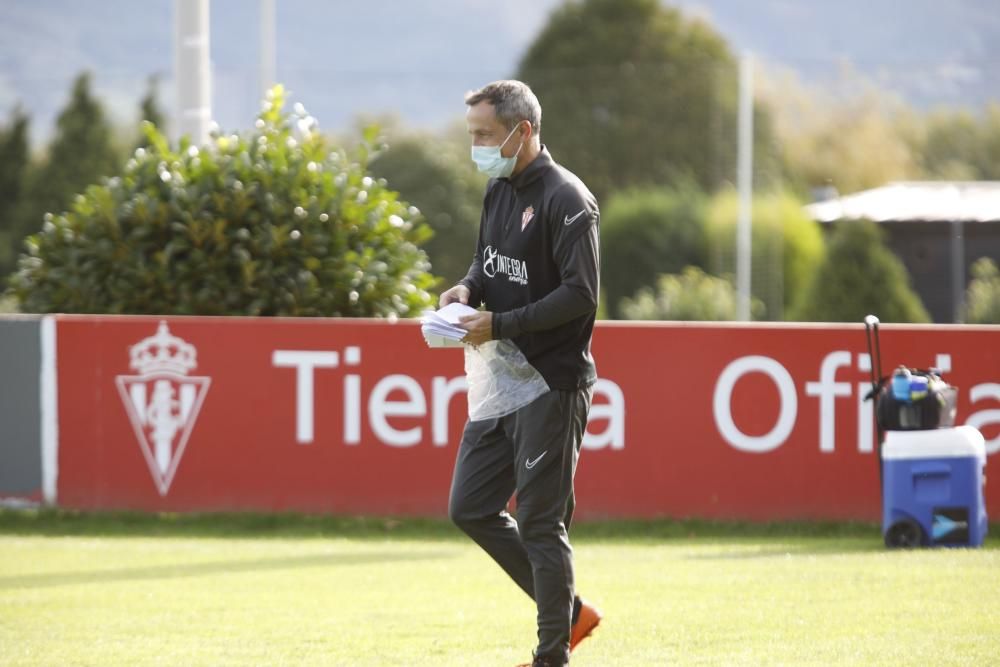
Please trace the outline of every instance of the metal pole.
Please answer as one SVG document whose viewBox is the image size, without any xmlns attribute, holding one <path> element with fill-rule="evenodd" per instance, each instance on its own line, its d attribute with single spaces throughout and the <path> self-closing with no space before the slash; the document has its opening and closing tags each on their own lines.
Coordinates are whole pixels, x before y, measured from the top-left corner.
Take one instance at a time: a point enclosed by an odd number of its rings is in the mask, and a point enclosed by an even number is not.
<svg viewBox="0 0 1000 667">
<path fill-rule="evenodd" d="M 259 65 L 260 73 L 260 100 L 265 99 L 267 91 L 276 84 L 276 5 L 275 0 L 259 0 L 259 41 L 260 61 Z"/>
<path fill-rule="evenodd" d="M 176 101 L 176 121 L 174 125 L 178 137 L 188 136 L 194 144 L 199 145 L 208 141 L 212 113 L 209 56 L 210 35 L 209 28 L 209 0 L 175 0 L 174 42 Z"/>
<path fill-rule="evenodd" d="M 737 320 L 748 322 L 751 318 L 750 306 L 751 292 L 751 249 L 753 169 L 753 65 L 751 53 L 747 52 L 741 57 L 739 71 L 738 163 L 738 190 L 739 202 L 737 228 Z"/>
<path fill-rule="evenodd" d="M 951 233 L 952 296 L 953 310 L 953 323 L 964 323 L 965 311 L 965 294 L 966 284 L 965 253 L 963 229 L 963 222 L 959 220 L 953 220 L 950 225 Z"/>
</svg>

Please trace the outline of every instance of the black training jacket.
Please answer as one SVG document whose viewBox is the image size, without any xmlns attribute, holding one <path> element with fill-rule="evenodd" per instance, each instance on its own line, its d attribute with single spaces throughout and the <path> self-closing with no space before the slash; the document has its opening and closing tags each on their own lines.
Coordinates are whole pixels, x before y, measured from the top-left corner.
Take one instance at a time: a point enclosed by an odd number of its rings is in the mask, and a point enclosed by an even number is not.
<svg viewBox="0 0 1000 667">
<path fill-rule="evenodd" d="M 588 386 L 596 380 L 596 371 L 590 348 L 599 290 L 599 211 L 596 200 L 579 178 L 554 162 L 544 145 L 538 157 L 514 177 L 489 180 L 485 194 L 477 250 L 467 276 L 460 282 L 471 290 L 470 305 L 484 304 L 493 314 L 493 339 L 511 339 L 552 389 L 572 390 Z"/>
</svg>

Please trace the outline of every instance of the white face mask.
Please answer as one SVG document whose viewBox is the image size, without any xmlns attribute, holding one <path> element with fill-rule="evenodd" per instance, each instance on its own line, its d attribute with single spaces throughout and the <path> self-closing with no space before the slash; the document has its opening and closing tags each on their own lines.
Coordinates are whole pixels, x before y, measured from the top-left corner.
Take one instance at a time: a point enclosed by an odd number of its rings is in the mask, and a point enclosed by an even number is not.
<svg viewBox="0 0 1000 667">
<path fill-rule="evenodd" d="M 509 177 L 514 169 L 517 156 L 523 146 L 523 140 L 514 156 L 504 157 L 501 153 L 502 148 L 518 128 L 515 126 L 499 146 L 471 146 L 471 158 L 477 166 L 478 170 L 494 178 Z"/>
</svg>

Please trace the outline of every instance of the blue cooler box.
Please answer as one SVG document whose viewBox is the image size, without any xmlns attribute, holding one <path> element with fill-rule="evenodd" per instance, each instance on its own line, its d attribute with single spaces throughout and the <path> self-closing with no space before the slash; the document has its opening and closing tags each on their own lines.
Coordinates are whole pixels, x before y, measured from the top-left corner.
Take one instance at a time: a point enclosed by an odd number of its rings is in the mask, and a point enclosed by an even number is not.
<svg viewBox="0 0 1000 667">
<path fill-rule="evenodd" d="M 886 431 L 881 453 L 883 466 L 883 534 L 887 547 L 934 546 L 981 546 L 987 532 L 987 518 L 983 494 L 986 457 L 984 438 L 978 430 L 970 426 L 904 431 Z"/>
</svg>

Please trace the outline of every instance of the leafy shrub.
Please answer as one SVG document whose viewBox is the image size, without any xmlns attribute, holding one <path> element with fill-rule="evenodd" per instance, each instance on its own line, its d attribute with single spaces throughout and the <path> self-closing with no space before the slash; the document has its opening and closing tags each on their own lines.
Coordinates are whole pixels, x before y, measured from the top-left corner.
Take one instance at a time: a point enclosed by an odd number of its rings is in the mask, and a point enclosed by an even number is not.
<svg viewBox="0 0 1000 667">
<path fill-rule="evenodd" d="M 722 321 L 737 319 L 737 294 L 731 280 L 706 274 L 697 267 L 689 266 L 679 275 L 666 274 L 659 277 L 655 291 L 649 288 L 641 288 L 634 298 L 622 300 L 622 312 L 628 319 L 641 320 Z M 758 299 L 751 299 L 751 314 L 759 314 L 764 306 Z"/>
<path fill-rule="evenodd" d="M 602 212 L 601 229 L 601 281 L 611 317 L 622 317 L 620 300 L 635 294 L 641 288 L 655 286 L 658 275 L 680 273 L 685 266 L 704 266 L 706 257 L 704 222 L 705 196 L 693 184 L 676 189 L 632 189 L 613 195 Z"/>
<path fill-rule="evenodd" d="M 985 323 L 1000 324 L 1000 271 L 994 261 L 989 258 L 983 257 L 976 261 L 971 268 L 973 278 L 967 290 L 966 301 L 966 321 L 970 323 L 987 324 Z"/>
<path fill-rule="evenodd" d="M 137 313 L 220 315 L 358 316 L 408 316 L 433 303 L 427 290 L 434 284 L 426 254 L 417 246 L 430 235 L 417 210 L 400 201 L 384 180 L 376 180 L 367 174 L 367 163 L 373 153 L 374 128 L 352 155 L 332 148 L 299 104 L 294 114 L 284 112 L 284 90 L 279 86 L 272 90 L 253 131 L 244 136 L 217 134 L 201 149 L 183 140 L 175 151 L 152 125 L 144 125 L 150 147 L 137 150 L 121 176 L 91 187 L 76 198 L 69 213 L 48 216 L 41 232 L 29 238 L 12 283 L 13 292 L 26 312 Z"/>
<path fill-rule="evenodd" d="M 882 231 L 871 221 L 845 221 L 836 223 L 832 231 L 825 260 L 818 267 L 812 283 L 795 310 L 795 319 L 825 322 L 860 322 L 868 313 L 874 313 L 884 322 L 929 322 L 930 318 L 919 297 L 910 287 L 908 272 L 900 260 L 884 245 Z"/>
<path fill-rule="evenodd" d="M 824 241 L 819 225 L 804 212 L 801 202 L 786 192 L 755 195 L 752 206 L 751 255 L 751 294 L 764 303 L 759 317 L 774 321 L 785 319 L 789 309 L 799 298 L 811 282 L 812 276 L 824 253 Z M 736 274 L 736 238 L 738 211 L 738 198 L 736 192 L 729 190 L 718 193 L 709 204 L 707 218 L 707 232 L 709 240 L 709 269 L 716 275 Z"/>
<path fill-rule="evenodd" d="M 468 137 L 463 126 L 462 142 L 458 145 L 448 136 L 412 135 L 389 139 L 388 146 L 370 165 L 373 175 L 385 178 L 407 201 L 417 206 L 434 234 L 423 247 L 431 262 L 434 273 L 442 277 L 446 286 L 454 285 L 466 275 L 476 251 L 486 178 L 477 171 L 468 154 Z"/>
</svg>

